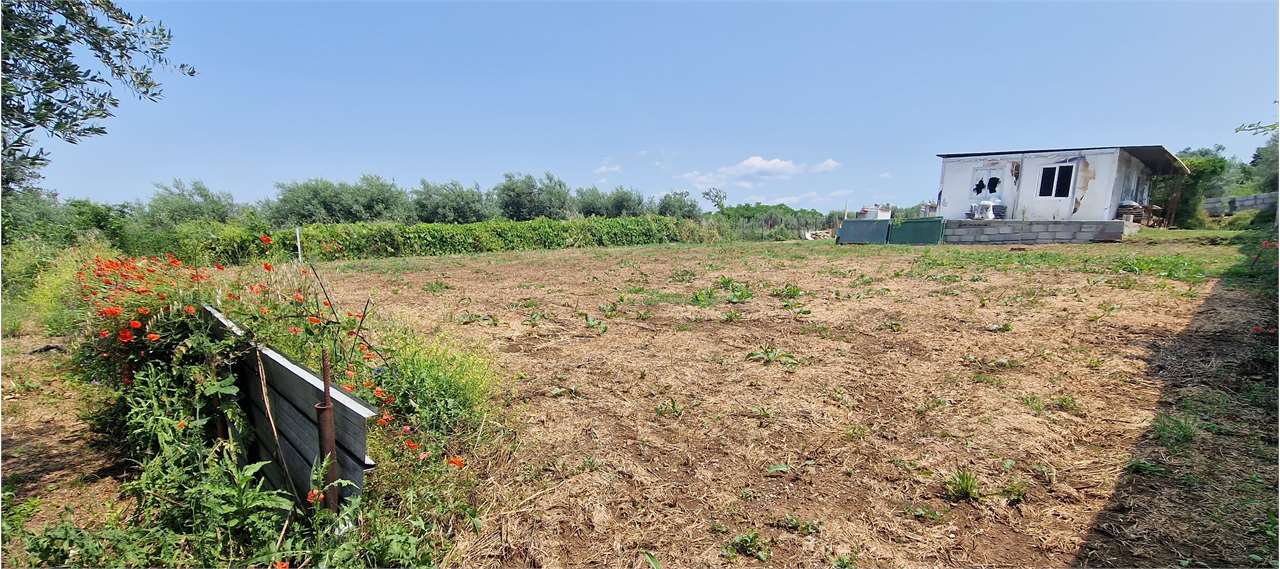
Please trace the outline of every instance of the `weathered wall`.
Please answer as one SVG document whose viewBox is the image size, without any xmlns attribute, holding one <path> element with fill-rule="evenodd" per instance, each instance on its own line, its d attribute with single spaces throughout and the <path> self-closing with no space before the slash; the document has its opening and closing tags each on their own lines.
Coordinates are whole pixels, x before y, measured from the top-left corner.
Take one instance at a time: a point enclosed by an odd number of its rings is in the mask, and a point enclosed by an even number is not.
<svg viewBox="0 0 1280 569">
<path fill-rule="evenodd" d="M 944 230 L 944 242 L 951 244 L 1044 243 L 1085 243 L 1121 240 L 1126 233 L 1126 223 L 1120 220 L 1100 221 L 1032 221 L 1010 220 L 946 220 Z"/>
<path fill-rule="evenodd" d="M 1203 202 L 1203 206 L 1208 215 L 1213 216 L 1229 215 L 1238 211 L 1254 209 L 1263 209 L 1276 206 L 1279 198 L 1277 192 L 1275 192 L 1239 197 L 1206 198 Z"/>
<path fill-rule="evenodd" d="M 1114 218 L 1116 199 L 1113 194 L 1122 150 L 1110 149 L 1046 153 L 1010 154 L 944 159 L 940 188 L 939 214 L 947 219 L 964 219 L 972 203 L 997 197 L 1008 207 L 1008 220 L 1108 220 Z M 1038 195 L 1041 173 L 1045 166 L 1069 162 L 1076 166 L 1070 196 L 1064 198 L 1042 197 Z M 977 195 L 972 191 L 979 177 L 987 180 L 993 175 L 1000 177 L 1001 183 L 997 192 Z"/>
<path fill-rule="evenodd" d="M 1122 151 L 1118 155 L 1117 173 L 1109 212 L 1110 218 L 1114 218 L 1120 202 L 1126 200 L 1133 201 L 1143 205 L 1149 204 L 1150 182 L 1150 170 L 1143 163 L 1126 152 Z"/>
</svg>

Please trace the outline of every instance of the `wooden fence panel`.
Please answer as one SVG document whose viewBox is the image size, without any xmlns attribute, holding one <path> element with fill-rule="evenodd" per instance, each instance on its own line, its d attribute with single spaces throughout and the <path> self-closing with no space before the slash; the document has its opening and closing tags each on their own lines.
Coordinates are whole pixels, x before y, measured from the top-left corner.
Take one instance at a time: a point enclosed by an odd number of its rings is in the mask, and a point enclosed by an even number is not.
<svg viewBox="0 0 1280 569">
<path fill-rule="evenodd" d="M 288 491 L 296 489 L 296 499 L 303 500 L 310 489 L 310 470 L 320 457 L 319 432 L 315 405 L 323 400 L 323 380 L 310 370 L 265 345 L 259 346 L 237 365 L 237 385 L 240 390 L 240 402 L 256 440 L 247 453 L 250 462 L 272 461 L 260 471 L 273 487 Z M 378 415 L 378 410 L 334 386 L 329 390 L 334 409 L 337 458 L 341 478 L 355 484 L 342 489 L 343 497 L 359 493 L 363 483 L 364 472 L 375 465 L 367 455 L 367 421 Z M 242 336 L 244 331 L 212 306 L 205 305 L 205 310 L 226 332 Z M 262 390 L 264 376 L 271 413 L 269 418 Z M 278 449 L 271 425 L 272 417 L 279 437 Z M 258 367 L 259 357 L 262 365 L 261 376 Z"/>
</svg>

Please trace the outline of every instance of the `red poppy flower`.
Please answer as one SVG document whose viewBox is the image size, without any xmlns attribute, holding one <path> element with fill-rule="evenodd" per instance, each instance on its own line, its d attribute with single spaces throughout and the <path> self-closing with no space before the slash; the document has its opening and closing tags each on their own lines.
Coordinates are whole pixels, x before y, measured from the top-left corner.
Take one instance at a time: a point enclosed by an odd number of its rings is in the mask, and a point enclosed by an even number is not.
<svg viewBox="0 0 1280 569">
<path fill-rule="evenodd" d="M 151 332 L 146 335 L 146 338 L 150 341 L 156 341 L 160 339 L 160 335 L 157 333 Z"/>
<path fill-rule="evenodd" d="M 264 234 L 259 237 L 260 241 L 264 244 L 268 245 L 272 244 L 273 240 L 272 239 L 269 235 Z"/>
<path fill-rule="evenodd" d="M 319 317 L 313 316 L 308 316 L 307 320 L 310 324 L 317 325 L 321 324 L 323 322 Z"/>
<path fill-rule="evenodd" d="M 385 396 L 385 392 L 379 387 L 374 389 L 374 396 L 378 398 L 382 398 Z"/>
<path fill-rule="evenodd" d="M 226 295 L 227 300 L 239 300 L 240 296 L 234 293 L 228 292 Z"/>
<path fill-rule="evenodd" d="M 274 569 L 289 569 L 289 562 L 281 560 L 274 563 Z"/>
<path fill-rule="evenodd" d="M 262 266 L 265 271 L 269 272 L 273 270 L 273 265 L 269 262 L 264 262 Z"/>
<path fill-rule="evenodd" d="M 108 307 L 102 309 L 99 313 L 103 316 L 108 318 L 113 317 L 119 316 L 122 312 L 122 308 L 118 307 Z"/>
<path fill-rule="evenodd" d="M 408 448 L 412 450 L 419 450 L 419 445 L 411 439 L 406 439 L 404 444 Z"/>
<path fill-rule="evenodd" d="M 176 424 L 177 429 L 181 430 L 185 428 L 186 427 L 186 423 L 184 419 L 178 421 L 177 426 Z"/>
<path fill-rule="evenodd" d="M 289 333 L 296 335 L 301 333 L 301 328 L 300 328 L 296 326 L 290 326 L 288 329 Z"/>
<path fill-rule="evenodd" d="M 324 299 L 323 304 L 326 307 L 330 307 L 331 305 L 330 301 L 329 300 L 325 300 Z"/>
<path fill-rule="evenodd" d="M 117 337 L 120 342 L 128 343 L 134 341 L 134 335 L 132 331 L 127 329 L 123 329 L 118 332 Z"/>
<path fill-rule="evenodd" d="M 225 268 L 223 265 L 215 263 L 214 267 L 216 268 L 214 269 L 221 271 L 225 270 Z"/>
<path fill-rule="evenodd" d="M 260 314 L 265 316 L 269 313 L 269 309 L 268 308 L 264 306 L 260 306 L 259 309 Z"/>
<path fill-rule="evenodd" d="M 308 503 L 312 504 L 323 503 L 324 499 L 323 493 L 318 489 L 313 489 L 309 490 L 307 495 L 307 499 Z"/>
<path fill-rule="evenodd" d="M 347 384 L 342 384 L 341 387 L 345 390 L 349 392 L 353 392 L 354 391 L 356 387 L 354 384 L 346 383 Z"/>
<path fill-rule="evenodd" d="M 193 315 L 196 313 L 196 309 L 194 306 L 190 305 L 186 305 L 183 309 L 185 313 L 189 315 Z"/>
<path fill-rule="evenodd" d="M 456 468 L 461 469 L 466 466 L 466 462 L 464 458 L 458 455 L 454 455 L 447 460 L 448 464 Z"/>
<path fill-rule="evenodd" d="M 293 299 L 297 302 L 301 303 L 305 301 L 305 300 L 304 296 L 300 293 L 295 292 L 293 296 Z"/>
<path fill-rule="evenodd" d="M 356 374 L 354 370 L 349 369 L 345 371 L 346 376 L 349 378 L 354 378 Z"/>
<path fill-rule="evenodd" d="M 104 329 L 99 332 L 99 337 L 102 338 L 106 338 L 110 336 L 110 332 L 108 330 Z"/>
<path fill-rule="evenodd" d="M 138 314 L 144 316 L 146 316 L 150 314 L 151 310 L 147 307 L 143 306 L 145 307 L 139 307 L 138 310 Z"/>
<path fill-rule="evenodd" d="M 137 329 L 142 327 L 142 323 L 139 321 L 135 320 L 131 320 L 128 325 L 132 328 Z"/>
</svg>

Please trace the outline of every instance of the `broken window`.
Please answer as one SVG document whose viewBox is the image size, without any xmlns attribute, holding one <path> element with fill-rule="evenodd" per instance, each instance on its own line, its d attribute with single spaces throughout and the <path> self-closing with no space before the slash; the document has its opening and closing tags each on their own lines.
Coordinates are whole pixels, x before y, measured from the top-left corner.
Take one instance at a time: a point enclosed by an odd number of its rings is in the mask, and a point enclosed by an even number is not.
<svg viewBox="0 0 1280 569">
<path fill-rule="evenodd" d="M 1069 197 L 1074 169 L 1074 165 L 1058 165 L 1043 167 L 1039 193 L 1039 197 L 1049 197 L 1062 198 Z"/>
</svg>

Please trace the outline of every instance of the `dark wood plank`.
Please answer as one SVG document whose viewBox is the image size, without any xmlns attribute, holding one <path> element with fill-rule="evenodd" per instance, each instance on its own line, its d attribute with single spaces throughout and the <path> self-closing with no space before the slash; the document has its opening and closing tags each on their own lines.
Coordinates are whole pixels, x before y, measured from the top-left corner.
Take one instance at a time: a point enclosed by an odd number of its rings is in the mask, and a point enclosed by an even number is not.
<svg viewBox="0 0 1280 569">
<path fill-rule="evenodd" d="M 304 498 L 310 487 L 310 471 L 318 456 L 318 451 L 309 453 L 281 434 L 281 448 L 289 475 L 300 494 L 299 498 Z M 342 496 L 348 496 L 358 494 L 362 488 L 364 471 L 362 464 L 347 453 L 339 451 L 338 455 L 343 479 L 352 481 L 355 485 L 342 488 Z M 263 409 L 253 405 L 254 432 L 266 454 L 265 460 L 274 460 L 275 442 Z M 273 481 L 281 489 L 288 491 L 290 486 L 281 479 Z M 278 426 L 281 422 L 281 414 L 272 407 Z"/>
<path fill-rule="evenodd" d="M 281 437 L 287 440 L 306 460 L 309 466 L 320 456 L 317 428 L 291 404 L 269 386 L 273 414 Z M 338 444 L 338 461 L 342 477 L 355 483 L 358 488 L 362 487 L 364 471 L 372 467 L 372 461 L 364 456 L 354 454 L 350 449 Z M 250 415 L 250 423 L 256 427 L 261 425 L 260 436 L 271 437 L 270 425 L 261 398 L 259 384 L 250 388 L 251 395 L 245 410 Z"/>
<path fill-rule="evenodd" d="M 303 375 L 307 372 L 271 349 L 262 349 L 263 366 L 270 387 L 278 391 L 304 413 L 312 423 L 316 423 L 317 419 L 314 405 L 324 400 L 321 386 L 314 385 Z M 354 453 L 362 456 L 366 453 L 367 423 L 370 418 L 376 416 L 376 412 L 361 405 L 353 408 L 349 403 L 355 400 L 336 387 L 331 390 L 334 412 L 336 437 L 340 445 L 348 448 Z"/>
<path fill-rule="evenodd" d="M 259 346 L 262 357 L 263 369 L 269 385 L 280 392 L 308 416 L 312 423 L 316 421 L 314 405 L 323 400 L 323 382 L 315 373 L 267 346 Z M 367 421 L 379 413 L 377 408 L 369 405 L 335 387 L 331 391 L 331 397 L 334 404 L 336 437 L 340 446 L 344 446 L 357 456 L 364 457 L 367 453 Z M 205 309 L 222 327 L 238 335 L 243 335 L 243 330 L 231 320 L 211 306 L 206 305 Z M 250 372 L 243 375 L 248 384 L 257 378 L 256 361 L 252 361 Z"/>
</svg>

